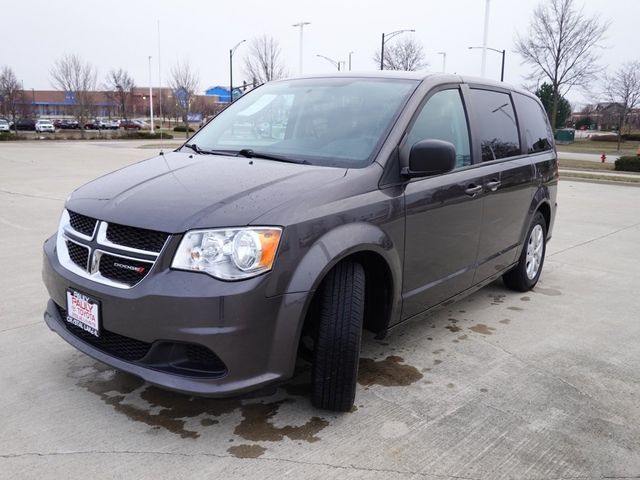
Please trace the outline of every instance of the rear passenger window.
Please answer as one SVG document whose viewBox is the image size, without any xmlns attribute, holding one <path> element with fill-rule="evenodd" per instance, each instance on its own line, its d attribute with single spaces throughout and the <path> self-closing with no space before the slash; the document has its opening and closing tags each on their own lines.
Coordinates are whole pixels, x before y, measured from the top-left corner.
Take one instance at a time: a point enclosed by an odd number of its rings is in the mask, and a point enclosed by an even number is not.
<svg viewBox="0 0 640 480">
<path fill-rule="evenodd" d="M 474 103 L 478 135 L 481 143 L 482 161 L 488 161 L 515 156 L 521 154 L 517 124 L 515 114 L 510 96 L 507 94 L 493 91 L 477 89 L 471 89 L 471 95 Z"/>
<path fill-rule="evenodd" d="M 514 93 L 514 98 L 519 120 L 524 133 L 524 138 L 525 146 L 528 153 L 534 153 L 546 151 L 553 149 L 553 137 L 546 113 L 540 104 L 534 99 L 521 94 Z"/>
<path fill-rule="evenodd" d="M 467 120 L 461 97 L 458 89 L 450 89 L 438 92 L 431 96 L 418 115 L 410 129 L 404 146 L 407 156 L 412 146 L 419 141 L 429 139 L 443 140 L 452 143 L 456 149 L 456 169 L 471 164 L 470 144 Z"/>
</svg>

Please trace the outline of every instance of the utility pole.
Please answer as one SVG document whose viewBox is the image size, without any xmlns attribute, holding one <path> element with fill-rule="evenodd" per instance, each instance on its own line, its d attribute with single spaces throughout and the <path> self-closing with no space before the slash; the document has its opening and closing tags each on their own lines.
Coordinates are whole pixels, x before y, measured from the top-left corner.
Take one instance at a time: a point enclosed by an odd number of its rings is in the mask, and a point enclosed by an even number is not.
<svg viewBox="0 0 640 480">
<path fill-rule="evenodd" d="M 488 36 L 489 21 L 490 5 L 490 0 L 485 0 L 485 7 L 484 28 L 482 49 L 481 72 L 481 76 L 484 77 L 486 69 L 486 55 Z"/>
<path fill-rule="evenodd" d="M 301 22 L 291 25 L 294 27 L 299 27 L 299 74 L 302 75 L 303 71 L 303 30 L 305 25 L 310 25 L 310 22 L 301 21 Z"/>
<path fill-rule="evenodd" d="M 350 50 L 348 57 L 348 68 L 350 72 L 352 69 L 352 54 L 355 52 L 351 51 Z"/>
</svg>

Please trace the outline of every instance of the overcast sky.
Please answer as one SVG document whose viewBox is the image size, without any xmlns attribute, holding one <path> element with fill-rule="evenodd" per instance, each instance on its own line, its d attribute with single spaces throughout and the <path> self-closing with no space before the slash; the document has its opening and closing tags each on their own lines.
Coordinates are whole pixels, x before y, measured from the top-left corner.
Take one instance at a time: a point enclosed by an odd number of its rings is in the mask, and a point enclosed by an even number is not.
<svg viewBox="0 0 640 480">
<path fill-rule="evenodd" d="M 99 3 L 75 0 L 21 0 L 2 2 L 2 45 L 0 49 L 0 65 L 11 65 L 26 89 L 52 89 L 49 71 L 54 60 L 65 53 L 76 53 L 96 65 L 101 81 L 110 69 L 120 67 L 130 71 L 138 86 L 148 86 L 148 55 L 152 56 L 152 84 L 158 84 L 158 24 L 159 20 L 163 85 L 167 80 L 170 67 L 178 59 L 187 58 L 200 76 L 200 90 L 215 85 L 229 85 L 229 49 L 239 41 L 265 32 L 280 41 L 284 63 L 292 76 L 298 73 L 299 30 L 291 25 L 300 21 L 312 22 L 304 29 L 304 73 L 331 72 L 335 68 L 315 54 L 321 54 L 339 60 L 348 60 L 348 51 L 353 51 L 352 62 L 353 70 L 362 71 L 376 69 L 371 57 L 380 47 L 381 33 L 404 29 L 416 29 L 415 38 L 423 44 L 430 71 L 442 70 L 442 56 L 436 52 L 446 51 L 446 71 L 474 75 L 480 75 L 481 51 L 466 48 L 481 45 L 485 0 L 297 0 L 187 1 L 107 0 Z M 640 0 L 576 0 L 587 12 L 612 21 L 600 63 L 614 69 L 627 60 L 640 60 L 640 49 L 637 37 L 640 19 Z M 488 47 L 507 50 L 505 81 L 520 86 L 524 83 L 527 70 L 513 50 L 516 33 L 526 31 L 537 0 L 491 0 Z M 243 57 L 248 48 L 244 45 L 238 49 L 234 58 L 234 84 L 248 79 L 243 70 Z M 500 54 L 488 51 L 486 77 L 500 79 Z M 578 91 L 568 94 L 569 100 L 583 102 L 584 96 Z"/>
</svg>

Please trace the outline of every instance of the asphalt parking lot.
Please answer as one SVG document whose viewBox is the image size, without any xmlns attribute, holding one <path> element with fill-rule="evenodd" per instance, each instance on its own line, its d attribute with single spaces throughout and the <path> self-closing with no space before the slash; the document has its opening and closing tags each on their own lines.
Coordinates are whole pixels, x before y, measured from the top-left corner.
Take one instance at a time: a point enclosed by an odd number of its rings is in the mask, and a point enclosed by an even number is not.
<svg viewBox="0 0 640 480">
<path fill-rule="evenodd" d="M 313 409 L 306 396 L 306 369 L 271 397 L 245 400 L 206 400 L 165 392 L 100 364 L 74 350 L 46 327 L 41 317 L 47 298 L 40 276 L 42 241 L 55 231 L 64 199 L 73 188 L 99 175 L 154 154 L 157 150 L 140 148 L 147 142 L 33 142 L 0 144 L 0 293 L 0 478 L 227 478 L 508 479 L 555 479 L 640 478 L 640 289 L 640 220 L 638 187 L 561 181 L 556 226 L 539 286 L 532 293 L 516 294 L 496 283 L 424 321 L 403 325 L 385 340 L 364 339 L 356 409 L 340 415 Z"/>
</svg>

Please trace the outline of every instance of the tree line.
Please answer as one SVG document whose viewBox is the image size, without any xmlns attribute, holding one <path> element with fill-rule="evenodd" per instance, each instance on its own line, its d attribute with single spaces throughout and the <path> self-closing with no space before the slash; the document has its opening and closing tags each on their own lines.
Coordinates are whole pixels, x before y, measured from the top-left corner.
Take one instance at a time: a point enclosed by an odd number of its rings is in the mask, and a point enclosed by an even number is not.
<svg viewBox="0 0 640 480">
<path fill-rule="evenodd" d="M 541 98 L 554 129 L 562 125 L 572 109 L 564 97 L 573 88 L 580 88 L 619 106 L 618 131 L 622 131 L 632 110 L 640 106 L 640 61 L 634 60 L 625 63 L 615 71 L 605 73 L 605 67 L 599 64 L 604 45 L 605 36 L 611 22 L 598 15 L 588 15 L 571 0 L 542 0 L 532 13 L 528 31 L 515 39 L 515 51 L 531 69 L 529 80 L 535 80 L 534 92 Z M 90 115 L 92 99 L 90 93 L 97 88 L 97 69 L 74 53 L 56 60 L 50 72 L 52 83 L 56 88 L 74 94 L 77 118 L 80 123 Z M 250 40 L 244 59 L 244 71 L 253 86 L 285 77 L 290 74 L 283 62 L 280 44 L 273 36 L 261 35 Z M 412 35 L 398 40 L 386 46 L 382 63 L 379 50 L 372 55 L 372 62 L 389 70 L 419 70 L 427 67 L 424 48 Z M 187 60 L 179 60 L 171 67 L 169 85 L 179 101 L 165 106 L 178 109 L 176 113 L 186 121 L 193 106 L 193 99 L 199 87 L 199 74 Z M 119 115 L 125 119 L 130 111 L 132 95 L 135 85 L 133 78 L 123 69 L 110 70 L 102 85 L 112 103 L 118 107 Z M 0 98 L 3 115 L 10 114 L 15 120 L 23 92 L 11 67 L 5 66 L 0 69 Z"/>
</svg>

